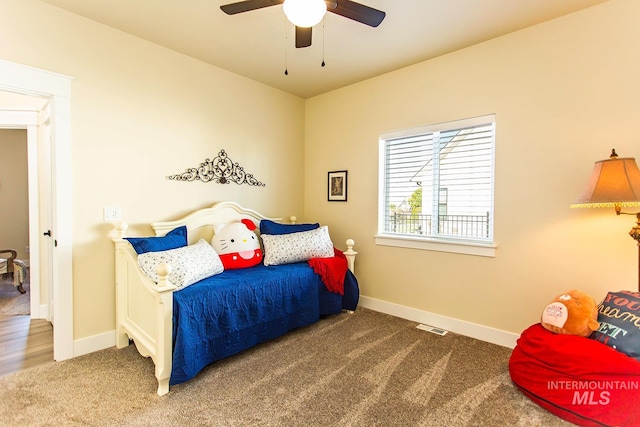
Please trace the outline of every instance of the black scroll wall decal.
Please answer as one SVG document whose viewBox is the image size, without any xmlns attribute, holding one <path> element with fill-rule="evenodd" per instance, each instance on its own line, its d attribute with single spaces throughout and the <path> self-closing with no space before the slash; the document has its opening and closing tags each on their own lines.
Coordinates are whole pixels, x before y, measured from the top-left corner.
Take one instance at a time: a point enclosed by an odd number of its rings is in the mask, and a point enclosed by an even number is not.
<svg viewBox="0 0 640 427">
<path fill-rule="evenodd" d="M 229 158 L 225 150 L 221 150 L 213 160 L 207 159 L 196 168 L 187 168 L 184 173 L 167 176 L 167 179 L 179 181 L 192 181 L 213 182 L 223 184 L 228 184 L 233 182 L 239 185 L 246 184 L 253 186 L 263 186 L 267 185 L 258 180 L 251 174 L 246 173 L 243 168 L 237 162 L 235 163 Z"/>
</svg>

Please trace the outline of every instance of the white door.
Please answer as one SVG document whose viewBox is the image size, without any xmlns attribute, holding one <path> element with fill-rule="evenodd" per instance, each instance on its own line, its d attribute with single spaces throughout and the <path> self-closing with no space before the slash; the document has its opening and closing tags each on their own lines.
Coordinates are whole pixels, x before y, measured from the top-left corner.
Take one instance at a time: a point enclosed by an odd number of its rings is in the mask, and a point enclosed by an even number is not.
<svg viewBox="0 0 640 427">
<path fill-rule="evenodd" d="M 46 302 L 45 313 L 40 314 L 54 324 L 54 280 L 53 270 L 55 254 L 54 248 L 55 240 L 53 236 L 52 208 L 52 182 L 53 178 L 51 166 L 52 162 L 51 155 L 51 120 L 50 103 L 47 102 L 38 113 L 38 158 L 39 210 L 38 215 L 40 228 L 32 231 L 40 241 L 39 265 L 40 269 L 39 276 L 42 286 L 40 287 L 47 295 L 39 297 Z"/>
</svg>

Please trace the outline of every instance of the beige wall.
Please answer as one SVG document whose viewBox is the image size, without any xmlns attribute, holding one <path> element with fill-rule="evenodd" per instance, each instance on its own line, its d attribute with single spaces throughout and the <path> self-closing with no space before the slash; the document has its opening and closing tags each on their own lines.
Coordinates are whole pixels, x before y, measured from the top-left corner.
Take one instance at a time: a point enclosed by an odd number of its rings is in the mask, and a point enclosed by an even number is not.
<svg viewBox="0 0 640 427">
<path fill-rule="evenodd" d="M 355 238 L 359 255 L 356 267 L 363 295 L 516 333 L 537 320 L 544 305 L 558 293 L 576 286 L 600 299 L 607 290 L 637 287 L 637 247 L 627 235 L 633 217 L 617 217 L 609 210 L 570 210 L 568 205 L 583 187 L 594 161 L 605 158 L 613 145 L 621 155 L 640 157 L 638 110 L 640 99 L 639 3 L 632 0 L 615 0 L 579 13 L 317 97 L 306 101 L 67 13 L 35 0 L 2 0 L 0 10 L 0 58 L 72 76 L 72 93 L 74 338 L 80 339 L 114 330 L 114 299 L 113 248 L 102 215 L 103 206 L 120 206 L 133 235 L 149 234 L 148 221 L 167 220 L 219 200 L 231 199 L 274 216 L 295 215 L 329 224 L 337 246 L 348 237 Z M 499 246 L 496 259 L 375 246 L 377 194 L 378 135 L 385 131 L 490 113 L 497 116 L 495 237 Z M 173 182 L 164 178 L 215 156 L 221 148 L 267 186 L 263 187 Z M 326 202 L 326 172 L 349 169 L 349 202 Z"/>
<path fill-rule="evenodd" d="M 28 260 L 29 256 L 26 252 L 26 248 L 29 244 L 29 219 L 27 155 L 27 130 L 11 129 L 0 129 L 0 249 L 12 249 L 16 251 L 18 259 Z M 0 256 L 7 258 L 8 254 L 0 254 Z"/>
<path fill-rule="evenodd" d="M 187 212 L 223 200 L 233 200 L 272 216 L 297 215 L 303 219 L 304 103 L 301 99 L 149 43 L 34 0 L 3 0 L 0 5 L 0 58 L 72 76 L 72 101 L 73 221 L 74 339 L 84 338 L 114 330 L 115 321 L 113 245 L 108 236 L 111 227 L 102 220 L 103 206 L 122 207 L 123 219 L 129 222 L 131 235 L 151 234 L 148 222 L 174 219 Z M 217 155 L 221 149 L 267 186 L 261 188 L 244 185 L 168 181 L 165 176 L 179 173 Z"/>
<path fill-rule="evenodd" d="M 572 288 L 581 288 L 598 300 L 609 290 L 638 289 L 638 247 L 627 234 L 635 222 L 632 216 L 615 217 L 613 209 L 578 210 L 568 207 L 585 185 L 594 161 L 607 158 L 613 146 L 621 156 L 640 157 L 640 83 L 640 2 L 633 0 L 613 0 L 608 3 L 311 99 L 306 101 L 305 211 L 317 213 L 315 220 L 330 224 L 334 241 L 354 237 L 359 255 L 355 266 L 364 296 L 516 333 L 538 320 L 542 310 L 554 296 Z M 482 115 L 495 113 L 497 122 L 495 203 L 495 239 L 498 245 L 496 258 L 490 258 L 379 246 L 374 245 L 377 223 L 378 135 L 388 131 Z M 349 173 L 348 203 L 326 202 L 326 171 L 348 169 Z"/>
</svg>

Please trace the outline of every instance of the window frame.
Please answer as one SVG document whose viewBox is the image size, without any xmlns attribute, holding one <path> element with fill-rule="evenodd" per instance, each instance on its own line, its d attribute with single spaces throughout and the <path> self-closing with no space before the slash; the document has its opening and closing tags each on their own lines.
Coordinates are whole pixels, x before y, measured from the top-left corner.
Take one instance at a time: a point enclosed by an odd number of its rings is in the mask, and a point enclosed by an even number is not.
<svg viewBox="0 0 640 427">
<path fill-rule="evenodd" d="M 382 133 L 379 138 L 378 207 L 378 219 L 377 232 L 374 239 L 377 245 L 398 247 L 482 256 L 495 257 L 497 247 L 494 237 L 494 225 L 495 162 L 496 142 L 496 126 L 495 113 L 481 116 Z M 439 236 L 412 235 L 385 231 L 385 216 L 387 205 L 385 197 L 386 161 L 386 149 L 388 141 L 403 138 L 487 124 L 492 123 L 491 172 L 491 187 L 489 199 L 489 235 L 487 239 L 462 238 Z"/>
</svg>

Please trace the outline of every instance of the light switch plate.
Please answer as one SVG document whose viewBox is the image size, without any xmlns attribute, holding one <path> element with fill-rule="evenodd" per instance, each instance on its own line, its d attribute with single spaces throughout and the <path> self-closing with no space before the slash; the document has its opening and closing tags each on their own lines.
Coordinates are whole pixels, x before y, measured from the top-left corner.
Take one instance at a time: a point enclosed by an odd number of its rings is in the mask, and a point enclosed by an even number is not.
<svg viewBox="0 0 640 427">
<path fill-rule="evenodd" d="M 121 219 L 121 208 L 119 207 L 104 207 L 103 212 L 104 221 L 117 221 Z"/>
</svg>

